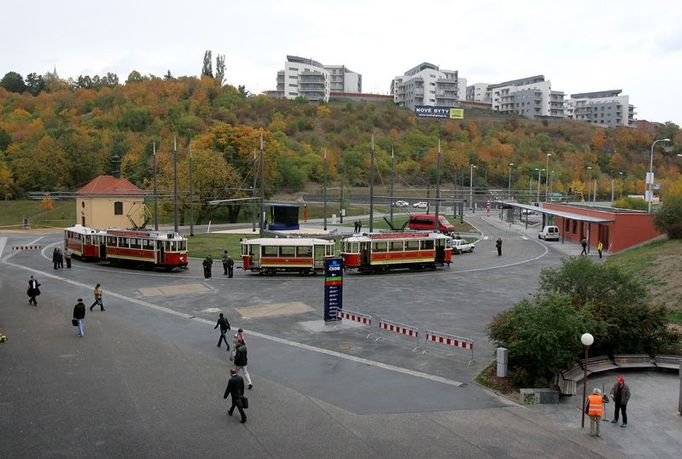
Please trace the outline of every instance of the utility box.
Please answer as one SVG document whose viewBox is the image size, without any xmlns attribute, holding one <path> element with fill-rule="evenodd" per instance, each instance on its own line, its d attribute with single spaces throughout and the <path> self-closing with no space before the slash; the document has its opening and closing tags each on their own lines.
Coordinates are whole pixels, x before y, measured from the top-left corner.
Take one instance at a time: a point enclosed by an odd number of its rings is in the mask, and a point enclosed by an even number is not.
<svg viewBox="0 0 682 459">
<path fill-rule="evenodd" d="M 496 354 L 497 366 L 497 377 L 507 377 L 508 373 L 508 349 L 499 347 Z"/>
</svg>

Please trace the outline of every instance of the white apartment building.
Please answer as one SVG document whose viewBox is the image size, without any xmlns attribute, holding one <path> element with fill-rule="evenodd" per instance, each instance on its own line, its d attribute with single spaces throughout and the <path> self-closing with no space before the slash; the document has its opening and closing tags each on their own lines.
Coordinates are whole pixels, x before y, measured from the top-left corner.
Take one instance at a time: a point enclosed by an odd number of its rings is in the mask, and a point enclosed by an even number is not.
<svg viewBox="0 0 682 459">
<path fill-rule="evenodd" d="M 543 117 L 564 117 L 564 93 L 559 91 L 552 91 L 550 80 L 546 81 L 543 75 L 529 77 L 487 86 L 490 90 L 492 110 L 509 114 L 515 113 L 528 118 Z"/>
<path fill-rule="evenodd" d="M 466 100 L 469 101 L 484 103 L 491 103 L 491 93 L 490 84 L 486 83 L 476 83 L 466 87 Z"/>
<path fill-rule="evenodd" d="M 342 65 L 326 66 L 314 60 L 295 56 L 288 55 L 284 70 L 278 71 L 276 96 L 291 99 L 302 97 L 312 101 L 329 101 L 331 92 L 362 93 L 362 79 L 360 74 L 353 72 Z"/>
<path fill-rule="evenodd" d="M 458 96 L 458 100 L 462 101 L 466 100 L 467 84 L 467 80 L 464 78 L 459 77 L 458 80 L 458 88 L 457 92 Z"/>
<path fill-rule="evenodd" d="M 634 126 L 634 107 L 629 104 L 629 96 L 620 94 L 623 90 L 605 90 L 605 91 L 571 94 L 570 99 L 566 100 L 564 105 L 566 117 L 572 119 L 586 121 L 592 124 L 608 127 L 614 127 L 621 126 L 630 127 Z"/>
<path fill-rule="evenodd" d="M 407 71 L 401 76 L 396 76 L 391 83 L 391 91 L 395 104 L 413 109 L 418 105 L 451 107 L 455 106 L 459 100 L 460 85 L 459 87 L 458 71 L 446 70 L 441 70 L 438 66 L 425 62 Z"/>
</svg>

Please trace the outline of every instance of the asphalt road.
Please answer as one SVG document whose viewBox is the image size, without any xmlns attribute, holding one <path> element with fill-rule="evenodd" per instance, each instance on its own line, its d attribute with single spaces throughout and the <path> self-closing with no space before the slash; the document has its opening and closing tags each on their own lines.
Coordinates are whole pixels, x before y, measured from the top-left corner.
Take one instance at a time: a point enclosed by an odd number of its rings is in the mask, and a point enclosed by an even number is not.
<svg viewBox="0 0 682 459">
<path fill-rule="evenodd" d="M 485 328 L 492 316 L 535 290 L 539 268 L 558 265 L 561 253 L 524 235 L 477 219 L 483 237 L 474 253 L 457 256 L 451 270 L 370 276 L 348 273 L 344 286 L 345 308 L 475 339 L 475 364 L 466 350 L 413 352 L 414 342 L 401 336 L 367 337 L 369 329 L 343 324 L 323 326 L 321 277 L 278 276 L 265 278 L 238 270 L 234 279 L 225 279 L 217 268 L 209 281 L 200 276 L 199 261 L 193 261 L 188 272 L 170 274 L 120 269 L 74 261 L 74 269 L 54 271 L 48 259 L 36 250 L 12 254 L 11 246 L 35 241 L 48 250 L 62 238 L 58 233 L 39 236 L 11 235 L 2 241 L 0 326 L 10 338 L 0 349 L 0 457 L 100 456 L 105 457 L 204 457 L 238 455 L 242 457 L 498 457 L 503 456 L 618 457 L 621 453 L 598 442 L 590 442 L 578 431 L 549 421 L 545 416 L 503 400 L 472 383 L 473 376 L 490 358 L 493 348 L 485 337 Z M 228 417 L 222 396 L 227 380 L 228 352 L 215 346 L 218 336 L 212 329 L 218 311 L 225 312 L 233 325 L 246 328 L 250 371 L 254 384 L 246 425 Z M 76 298 L 83 297 L 89 306 L 95 282 L 103 283 L 106 312 L 87 312 L 84 337 L 79 339 L 69 321 Z M 33 273 L 42 284 L 38 307 L 29 306 L 25 292 L 27 279 Z M 497 257 L 493 242 L 499 234 L 504 238 L 504 255 Z"/>
</svg>

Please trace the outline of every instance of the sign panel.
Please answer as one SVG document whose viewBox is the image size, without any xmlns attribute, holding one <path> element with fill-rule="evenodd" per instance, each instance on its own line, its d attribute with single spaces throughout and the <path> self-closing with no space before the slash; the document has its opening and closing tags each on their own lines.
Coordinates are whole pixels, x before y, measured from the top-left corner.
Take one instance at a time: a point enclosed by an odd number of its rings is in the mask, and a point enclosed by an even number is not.
<svg viewBox="0 0 682 459">
<path fill-rule="evenodd" d="M 324 269 L 325 273 L 324 284 L 324 318 L 325 322 L 338 320 L 337 315 L 337 310 L 342 310 L 343 264 L 343 258 L 326 258 L 324 261 Z"/>
<path fill-rule="evenodd" d="M 460 108 L 443 107 L 429 106 L 415 106 L 415 116 L 422 118 L 457 119 L 464 119 L 464 109 Z"/>
</svg>

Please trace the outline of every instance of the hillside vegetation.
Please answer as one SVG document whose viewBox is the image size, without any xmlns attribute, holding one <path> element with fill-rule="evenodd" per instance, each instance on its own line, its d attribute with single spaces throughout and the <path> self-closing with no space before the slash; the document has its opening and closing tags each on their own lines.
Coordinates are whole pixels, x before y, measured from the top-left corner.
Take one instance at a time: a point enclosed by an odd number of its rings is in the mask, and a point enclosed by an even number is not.
<svg viewBox="0 0 682 459">
<path fill-rule="evenodd" d="M 536 169 L 546 168 L 547 153 L 551 153 L 550 164 L 553 191 L 586 193 L 588 176 L 597 181 L 600 194 L 611 196 L 611 177 L 619 178 L 623 172 L 623 193 L 641 193 L 652 140 L 663 136 L 674 138 L 677 145 L 682 145 L 682 132 L 672 122 L 657 128 L 647 122 L 635 129 L 599 129 L 583 123 L 564 120 L 527 120 L 478 109 L 465 109 L 465 121 L 419 120 L 409 110 L 386 104 L 332 102 L 324 104 L 248 96 L 244 89 L 221 85 L 215 78 L 147 78 L 134 71 L 124 85 L 112 77 L 96 87 L 80 82 L 52 81 L 38 94 L 9 92 L 0 86 L 0 192 L 6 198 L 18 198 L 31 191 L 74 191 L 97 175 L 112 172 L 111 156 L 118 155 L 122 160 L 122 175 L 141 187 L 149 189 L 151 182 L 154 144 L 157 152 L 160 190 L 171 190 L 173 137 L 177 138 L 182 205 L 187 205 L 189 148 L 193 159 L 193 179 L 197 200 L 195 211 L 201 221 L 211 210 L 201 204 L 209 199 L 246 197 L 253 182 L 254 160 L 263 137 L 266 194 L 301 190 L 308 182 L 322 182 L 325 152 L 327 153 L 329 181 L 338 184 L 342 174 L 347 185 L 367 186 L 369 178 L 369 152 L 374 134 L 377 183 L 386 183 L 390 174 L 391 152 L 395 152 L 397 183 L 407 186 L 434 183 L 438 142 L 442 145 L 442 181 L 469 187 L 470 165 L 476 165 L 474 186 L 483 188 L 494 186 L 506 188 L 511 161 L 513 187 L 524 191 L 538 176 Z M 658 151 L 655 159 L 657 177 L 665 190 L 682 189 L 679 166 L 672 155 Z M 242 207 L 238 203 L 229 207 L 230 219 L 236 219 Z M 614 182 L 618 194 L 621 190 L 621 181 Z"/>
</svg>

